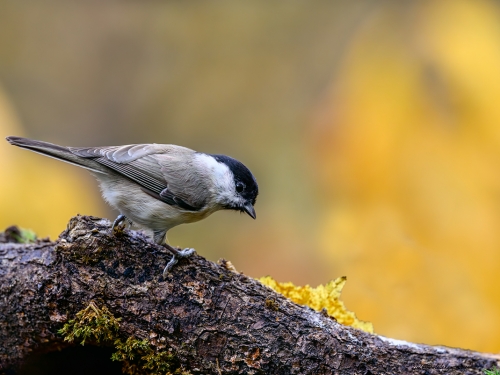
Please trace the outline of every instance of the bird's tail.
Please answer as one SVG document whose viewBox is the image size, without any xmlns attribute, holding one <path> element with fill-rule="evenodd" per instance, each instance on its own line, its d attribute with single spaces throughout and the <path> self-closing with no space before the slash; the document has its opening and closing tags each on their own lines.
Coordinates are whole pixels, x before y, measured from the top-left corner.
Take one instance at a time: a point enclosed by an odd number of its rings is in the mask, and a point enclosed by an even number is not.
<svg viewBox="0 0 500 375">
<path fill-rule="evenodd" d="M 10 144 L 50 157 L 90 170 L 91 171 L 99 173 L 106 173 L 106 168 L 95 161 L 91 159 L 81 157 L 74 154 L 71 151 L 68 147 L 61 146 L 41 141 L 14 136 L 10 136 L 5 138 Z"/>
</svg>

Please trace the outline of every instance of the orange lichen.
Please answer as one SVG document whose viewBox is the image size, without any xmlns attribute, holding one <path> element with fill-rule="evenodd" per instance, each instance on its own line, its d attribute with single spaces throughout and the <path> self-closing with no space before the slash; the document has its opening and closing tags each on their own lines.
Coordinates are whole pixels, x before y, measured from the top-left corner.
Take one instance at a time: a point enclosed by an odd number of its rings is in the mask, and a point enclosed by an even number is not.
<svg viewBox="0 0 500 375">
<path fill-rule="evenodd" d="M 349 311 L 345 308 L 344 304 L 339 298 L 346 281 L 346 277 L 340 277 L 327 283 L 326 285 L 320 285 L 315 288 L 310 287 L 309 285 L 303 286 L 296 286 L 290 282 L 282 283 L 278 282 L 268 275 L 259 279 L 260 282 L 293 301 L 295 303 L 308 306 L 315 310 L 320 311 L 325 309 L 329 316 L 333 317 L 341 324 L 354 327 L 373 334 L 373 327 L 372 323 L 359 320 L 353 312 Z"/>
</svg>

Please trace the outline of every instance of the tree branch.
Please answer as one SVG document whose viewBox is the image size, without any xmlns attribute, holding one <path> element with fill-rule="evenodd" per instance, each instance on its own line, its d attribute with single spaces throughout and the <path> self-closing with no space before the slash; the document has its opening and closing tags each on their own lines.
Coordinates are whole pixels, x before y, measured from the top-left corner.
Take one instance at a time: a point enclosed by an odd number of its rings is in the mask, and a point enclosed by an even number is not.
<svg viewBox="0 0 500 375">
<path fill-rule="evenodd" d="M 0 370 L 15 369 L 30 353 L 58 349 L 71 345 L 57 333 L 65 324 L 92 303 L 102 309 L 107 308 L 113 317 L 121 319 L 116 334 L 124 343 L 127 338 L 145 339 L 153 353 L 171 352 L 179 366 L 193 374 L 445 374 L 478 374 L 497 365 L 500 357 L 463 350 L 413 344 L 372 335 L 337 323 L 332 319 L 307 307 L 297 305 L 254 280 L 223 265 L 217 265 L 197 255 L 187 260 L 181 260 L 165 281 L 160 274 L 171 256 L 161 247 L 150 242 L 140 233 L 129 231 L 112 235 L 109 221 L 79 215 L 70 221 L 67 229 L 56 242 L 40 241 L 34 244 L 7 243 L 9 234 L 0 238 L 0 285 Z"/>
</svg>

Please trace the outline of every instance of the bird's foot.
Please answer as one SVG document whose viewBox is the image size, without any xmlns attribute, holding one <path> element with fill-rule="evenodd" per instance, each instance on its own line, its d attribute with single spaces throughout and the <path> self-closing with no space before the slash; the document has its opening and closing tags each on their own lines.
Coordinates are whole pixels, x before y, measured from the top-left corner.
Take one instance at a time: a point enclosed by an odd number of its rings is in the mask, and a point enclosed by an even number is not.
<svg viewBox="0 0 500 375">
<path fill-rule="evenodd" d="M 128 223 L 129 225 L 129 222 L 126 216 L 122 214 L 119 214 L 113 223 L 112 228 L 113 233 L 122 232 L 127 226 Z"/>
<path fill-rule="evenodd" d="M 166 248 L 173 254 L 172 258 L 167 264 L 164 269 L 163 274 L 164 279 L 171 270 L 178 262 L 178 260 L 183 258 L 187 258 L 191 256 L 195 253 L 195 249 L 191 248 L 186 248 L 182 250 L 178 249 L 177 249 L 169 245 L 165 245 Z"/>
</svg>

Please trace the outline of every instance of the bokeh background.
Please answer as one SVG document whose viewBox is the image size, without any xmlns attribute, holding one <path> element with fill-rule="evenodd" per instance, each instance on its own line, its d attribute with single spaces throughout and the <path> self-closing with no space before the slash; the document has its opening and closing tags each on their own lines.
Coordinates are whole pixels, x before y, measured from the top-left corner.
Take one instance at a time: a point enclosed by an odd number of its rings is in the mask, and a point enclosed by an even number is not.
<svg viewBox="0 0 500 375">
<path fill-rule="evenodd" d="M 493 352 L 500 352 L 500 4 L 495 1 L 475 0 L 405 1 L 171 2 L 146 1 L 138 2 L 42 2 L 0 0 L 0 136 L 20 135 L 72 146 L 112 145 L 132 143 L 177 143 L 203 152 L 225 153 L 243 161 L 257 176 L 261 192 L 256 207 L 258 220 L 231 212 L 217 213 L 202 222 L 173 229 L 169 234 L 171 244 L 193 247 L 213 261 L 223 257 L 250 276 L 272 275 L 276 280 L 315 285 L 343 275 L 349 278 L 342 299 L 361 319 L 373 322 L 376 332 L 393 338 Z M 15 224 L 35 230 L 39 236 L 55 238 L 76 213 L 114 218 L 116 214 L 104 205 L 94 180 L 86 171 L 0 143 L 0 228 Z"/>
</svg>

